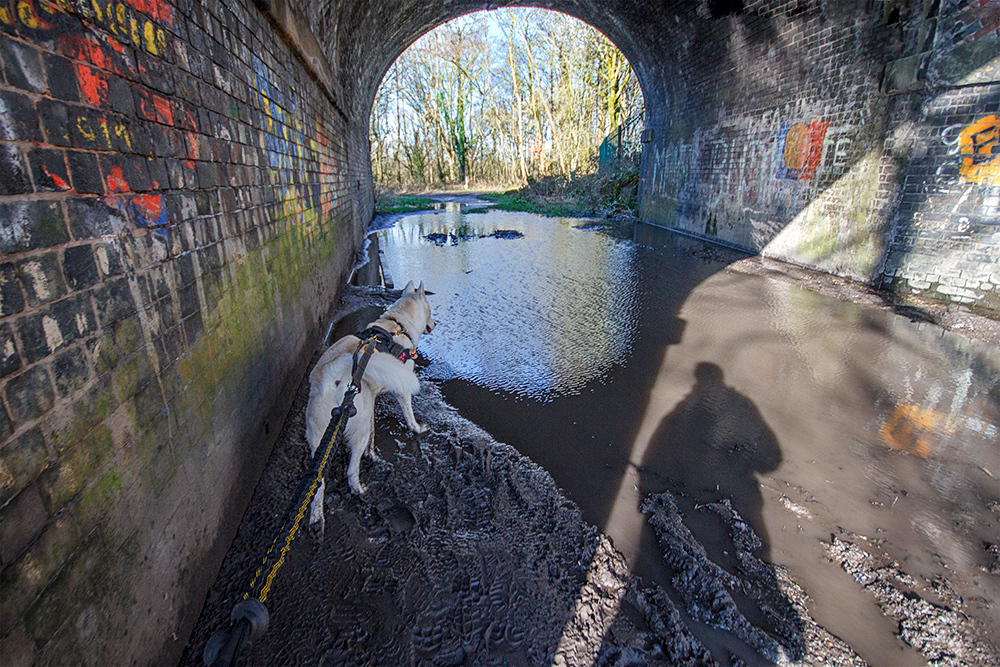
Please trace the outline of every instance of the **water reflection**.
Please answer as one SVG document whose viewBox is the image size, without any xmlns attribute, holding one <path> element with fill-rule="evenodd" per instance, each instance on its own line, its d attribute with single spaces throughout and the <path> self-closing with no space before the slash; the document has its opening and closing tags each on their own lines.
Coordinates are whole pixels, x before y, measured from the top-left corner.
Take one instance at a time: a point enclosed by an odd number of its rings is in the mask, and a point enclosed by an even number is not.
<svg viewBox="0 0 1000 667">
<path fill-rule="evenodd" d="M 421 341 L 421 351 L 430 358 L 445 360 L 453 376 L 490 388 L 540 400 L 577 393 L 589 382 L 606 374 L 611 366 L 627 357 L 634 333 L 637 285 L 633 249 L 604 236 L 572 229 L 575 220 L 550 220 L 514 213 L 466 214 L 455 208 L 441 212 L 410 216 L 380 234 L 390 272 L 401 285 L 415 276 L 426 281 L 434 293 L 435 318 L 440 324 L 434 336 Z"/>
<path fill-rule="evenodd" d="M 998 600 L 1000 591 L 1000 565 L 990 549 L 1000 531 L 1000 350 L 927 323 L 803 289 L 784 276 L 725 269 L 744 257 L 662 230 L 639 224 L 634 241 L 573 228 L 581 222 L 496 212 L 470 216 L 455 210 L 409 217 L 383 235 L 390 270 L 400 284 L 410 279 L 429 281 L 438 329 L 420 342 L 422 352 L 440 366 L 453 367 L 444 395 L 462 414 L 540 463 L 580 507 L 585 518 L 603 529 L 641 575 L 669 587 L 660 551 L 638 507 L 645 492 L 669 487 L 690 495 L 677 497 L 685 521 L 717 562 L 728 568 L 725 532 L 694 507 L 727 496 L 766 543 L 766 557 L 787 567 L 815 601 L 816 621 L 845 640 L 872 664 L 915 664 L 923 659 L 894 636 L 898 627 L 846 573 L 829 563 L 819 545 L 839 528 L 878 539 L 920 582 L 946 577 L 965 600 Z M 480 238 L 502 228 L 524 233 L 521 239 Z M 448 236 L 440 247 L 426 239 L 431 233 Z"/>
</svg>

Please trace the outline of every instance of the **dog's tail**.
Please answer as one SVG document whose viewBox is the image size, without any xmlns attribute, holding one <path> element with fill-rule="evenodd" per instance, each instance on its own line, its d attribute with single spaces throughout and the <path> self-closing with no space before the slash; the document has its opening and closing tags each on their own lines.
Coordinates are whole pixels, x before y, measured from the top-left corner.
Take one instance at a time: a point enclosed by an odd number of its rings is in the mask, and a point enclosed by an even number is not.
<svg viewBox="0 0 1000 667">
<path fill-rule="evenodd" d="M 382 353 L 376 353 L 370 359 L 364 373 L 364 380 L 373 384 L 380 386 L 385 390 L 398 395 L 411 395 L 419 392 L 419 380 L 413 371 L 397 359 L 388 354 Z"/>
</svg>

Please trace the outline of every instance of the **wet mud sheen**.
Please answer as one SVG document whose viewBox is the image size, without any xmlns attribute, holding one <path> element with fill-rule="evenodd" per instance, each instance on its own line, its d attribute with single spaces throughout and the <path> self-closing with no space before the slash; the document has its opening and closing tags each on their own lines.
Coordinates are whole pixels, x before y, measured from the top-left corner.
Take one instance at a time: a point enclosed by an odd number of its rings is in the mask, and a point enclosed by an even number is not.
<svg viewBox="0 0 1000 667">
<path fill-rule="evenodd" d="M 396 283 L 428 277 L 437 330 L 422 340 L 422 392 L 414 400 L 417 417 L 432 429 L 418 439 L 407 434 L 393 402 L 380 402 L 376 442 L 387 463 L 362 467 L 370 492 L 362 499 L 351 494 L 343 477 L 347 456 L 337 451 L 327 486 L 327 533 L 299 538 L 268 602 L 272 620 L 267 636 L 244 659 L 250 664 L 392 665 L 893 664 L 990 665 L 999 661 L 987 621 L 995 612 L 998 566 L 987 535 L 996 532 L 997 488 L 991 484 L 989 424 L 1000 420 L 1000 398 L 984 388 L 997 366 L 993 348 L 919 327 L 928 325 L 810 293 L 803 297 L 789 280 L 742 267 L 742 255 L 647 230 L 626 238 L 583 221 L 555 221 L 495 213 L 466 216 L 458 209 L 400 218 L 378 238 Z M 304 383 L 189 645 L 183 664 L 198 664 L 205 639 L 223 624 L 276 529 L 306 464 L 302 417 L 309 388 Z M 355 287 L 347 296 L 336 336 L 359 328 L 393 299 L 393 292 Z M 908 433 L 907 409 L 946 413 L 963 387 L 962 425 Z M 925 526 L 948 526 L 936 543 Z M 826 404 L 804 410 L 797 401 Z"/>
</svg>

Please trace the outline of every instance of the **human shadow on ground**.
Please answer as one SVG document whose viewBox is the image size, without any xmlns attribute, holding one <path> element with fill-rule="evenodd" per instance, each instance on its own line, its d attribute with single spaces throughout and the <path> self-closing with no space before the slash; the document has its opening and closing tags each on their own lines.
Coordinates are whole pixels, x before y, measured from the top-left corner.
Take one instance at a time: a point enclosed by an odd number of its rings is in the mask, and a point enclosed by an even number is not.
<svg viewBox="0 0 1000 667">
<path fill-rule="evenodd" d="M 779 652 L 793 658 L 803 655 L 804 643 L 799 615 L 782 590 L 774 568 L 768 564 L 770 544 L 762 516 L 763 499 L 756 474 L 774 471 L 783 461 L 778 441 L 752 400 L 726 384 L 722 369 L 714 363 L 702 362 L 696 365 L 692 390 L 659 424 L 643 460 L 641 497 L 647 499 L 643 507 L 654 530 L 644 531 L 645 546 L 660 549 L 671 572 L 673 587 L 693 618 L 730 632 L 772 661 Z"/>
</svg>

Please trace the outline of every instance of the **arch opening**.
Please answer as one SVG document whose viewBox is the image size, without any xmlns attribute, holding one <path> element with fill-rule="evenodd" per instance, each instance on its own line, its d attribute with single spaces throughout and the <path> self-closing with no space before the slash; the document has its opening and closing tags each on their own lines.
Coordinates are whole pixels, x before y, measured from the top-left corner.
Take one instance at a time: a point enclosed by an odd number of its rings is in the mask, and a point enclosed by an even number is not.
<svg viewBox="0 0 1000 667">
<path fill-rule="evenodd" d="M 506 8 L 489 12 L 474 12 L 441 24 L 412 43 L 387 69 L 373 98 L 369 126 L 373 177 L 378 185 L 393 187 L 445 186 L 457 183 L 496 186 L 520 185 L 549 176 L 572 180 L 627 154 L 630 163 L 637 163 L 645 111 L 641 84 L 625 55 L 600 31 L 568 14 L 537 8 Z"/>
</svg>

